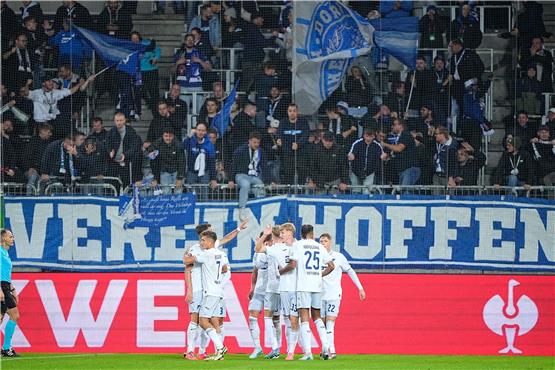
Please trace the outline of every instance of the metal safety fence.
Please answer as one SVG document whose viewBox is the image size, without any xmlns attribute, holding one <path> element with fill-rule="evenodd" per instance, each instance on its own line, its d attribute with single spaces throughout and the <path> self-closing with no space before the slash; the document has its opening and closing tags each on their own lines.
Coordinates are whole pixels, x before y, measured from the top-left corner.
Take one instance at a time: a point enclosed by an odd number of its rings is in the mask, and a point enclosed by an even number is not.
<svg viewBox="0 0 555 370">
<path fill-rule="evenodd" d="M 325 186 L 320 188 L 314 188 L 307 185 L 257 185 L 250 188 L 250 198 L 257 198 L 279 196 L 304 195 L 327 195 L 331 196 L 352 195 L 388 195 L 451 196 L 515 196 L 555 200 L 555 186 L 534 186 L 518 187 L 496 186 L 460 186 L 452 187 L 425 185 L 404 186 L 396 185 L 349 186 L 342 188 L 336 185 Z M 91 182 L 83 182 L 79 179 L 69 183 L 57 178 L 51 178 L 45 181 L 40 181 L 37 187 L 31 184 L 3 183 L 3 195 L 16 196 L 36 196 L 43 195 L 52 196 L 71 195 L 116 197 L 122 195 L 133 195 L 133 186 L 124 187 L 119 178 L 111 177 L 105 177 Z M 231 187 L 227 184 L 218 184 L 214 186 L 207 184 L 185 184 L 181 186 L 171 185 L 141 186 L 137 188 L 141 196 L 153 196 L 170 194 L 193 193 L 197 196 L 197 201 L 214 201 L 218 202 L 233 201 L 238 200 L 239 190 L 238 186 Z"/>
</svg>

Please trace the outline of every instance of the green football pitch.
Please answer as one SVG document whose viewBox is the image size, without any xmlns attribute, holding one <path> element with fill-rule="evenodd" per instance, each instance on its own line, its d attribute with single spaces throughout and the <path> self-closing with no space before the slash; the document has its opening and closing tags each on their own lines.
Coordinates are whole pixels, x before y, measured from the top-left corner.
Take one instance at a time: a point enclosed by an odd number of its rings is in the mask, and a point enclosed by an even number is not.
<svg viewBox="0 0 555 370">
<path fill-rule="evenodd" d="M 315 357 L 314 361 L 303 362 L 297 361 L 286 362 L 282 359 L 270 360 L 259 359 L 249 360 L 246 355 L 227 355 L 224 361 L 188 361 L 177 355 L 155 354 L 63 354 L 25 353 L 19 358 L 3 358 L 0 363 L 1 370 L 18 369 L 46 369 L 50 370 L 61 369 L 92 369 L 96 370 L 111 369 L 139 369 L 143 370 L 152 369 L 160 370 L 167 369 L 299 369 L 349 369 L 398 369 L 402 370 L 415 369 L 472 369 L 487 370 L 496 369 L 509 370 L 513 369 L 526 370 L 555 370 L 555 357 L 455 356 L 422 356 L 386 355 L 343 355 L 334 360 L 323 361 Z"/>
</svg>

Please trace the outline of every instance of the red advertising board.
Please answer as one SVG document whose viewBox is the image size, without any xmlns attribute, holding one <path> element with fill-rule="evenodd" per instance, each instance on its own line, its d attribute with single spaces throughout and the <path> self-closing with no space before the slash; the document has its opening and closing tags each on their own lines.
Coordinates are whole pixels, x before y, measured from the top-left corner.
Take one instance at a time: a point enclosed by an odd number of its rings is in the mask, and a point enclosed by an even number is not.
<svg viewBox="0 0 555 370">
<path fill-rule="evenodd" d="M 555 355 L 555 276 L 383 274 L 359 274 L 368 298 L 361 303 L 355 288 L 347 277 L 343 280 L 344 292 L 335 335 L 337 353 L 414 354 L 472 354 L 489 355 L 522 353 L 526 355 Z M 20 293 L 20 323 L 14 337 L 14 347 L 22 351 L 47 352 L 155 352 L 178 353 L 184 351 L 188 321 L 188 310 L 184 300 L 184 282 L 180 273 L 15 273 L 14 284 Z M 225 324 L 226 344 L 231 352 L 246 353 L 252 349 L 247 318 L 248 292 L 250 285 L 250 274 L 236 273 L 225 290 L 228 313 Z"/>
</svg>

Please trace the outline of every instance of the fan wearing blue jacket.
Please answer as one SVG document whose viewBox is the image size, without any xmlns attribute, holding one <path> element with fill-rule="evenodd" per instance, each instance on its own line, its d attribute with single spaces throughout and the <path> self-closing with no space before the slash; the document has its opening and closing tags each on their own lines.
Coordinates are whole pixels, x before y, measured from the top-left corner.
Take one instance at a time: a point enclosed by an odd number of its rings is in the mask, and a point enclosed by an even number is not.
<svg viewBox="0 0 555 370">
<path fill-rule="evenodd" d="M 207 136 L 207 126 L 203 123 L 197 123 L 194 134 L 183 141 L 183 145 L 186 154 L 187 180 L 187 184 L 210 184 L 210 187 L 214 188 L 217 186 L 216 177 L 216 171 L 215 164 L 216 152 L 214 146 Z M 207 194 L 207 189 L 203 188 L 201 198 Z"/>
<path fill-rule="evenodd" d="M 69 20 L 64 20 L 63 25 L 63 29 L 49 40 L 49 45 L 58 47 L 59 52 L 58 57 L 58 66 L 63 65 L 71 65 L 72 70 L 80 72 L 82 63 L 85 59 L 90 60 L 92 57 L 92 50 L 89 46 L 76 36 L 75 30 L 70 29 Z"/>
</svg>

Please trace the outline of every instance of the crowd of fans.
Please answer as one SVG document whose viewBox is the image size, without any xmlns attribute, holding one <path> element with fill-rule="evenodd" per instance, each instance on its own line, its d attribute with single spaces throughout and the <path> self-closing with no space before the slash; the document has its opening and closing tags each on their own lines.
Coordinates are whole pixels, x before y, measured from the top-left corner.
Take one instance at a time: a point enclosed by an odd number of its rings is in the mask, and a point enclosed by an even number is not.
<svg viewBox="0 0 555 370">
<path fill-rule="evenodd" d="M 376 76 L 382 76 L 390 58 L 377 47 L 370 56 L 355 59 L 341 88 L 323 104 L 317 118 L 303 116 L 291 98 L 292 2 L 274 2 L 283 5 L 279 14 L 265 13 L 257 1 L 172 2 L 176 13 L 186 14 L 188 32 L 174 55 L 174 82 L 165 99 L 161 99 L 159 70 L 160 48 L 133 30 L 133 2 L 109 1 L 94 23 L 84 2 L 63 1 L 52 22 L 43 15 L 39 3 L 25 0 L 18 15 L 2 1 L 2 103 L 31 117 L 24 125 L 10 110 L 2 115 L 2 179 L 42 190 L 49 181 L 103 183 L 107 177 L 118 177 L 123 184 L 143 183 L 179 190 L 186 184 L 227 184 L 230 188 L 239 187 L 239 204 L 243 207 L 251 190 L 261 193 L 261 184 L 300 184 L 317 191 L 333 185 L 344 191 L 350 186 L 383 184 L 463 186 L 479 185 L 480 172 L 487 160 L 481 144 L 494 131 L 484 112 L 484 96 L 489 90 L 492 76 L 485 73 L 484 63 L 476 51 L 483 39 L 474 2 L 462 2 L 454 20 L 441 14 L 440 4 L 427 6 L 420 21 L 421 49 L 415 68 L 402 80 L 393 73 L 389 90 L 384 92 Z M 507 119 L 502 156 L 491 177 L 491 185 L 510 186 L 555 185 L 555 108 L 550 108 L 548 118 L 540 123 L 531 118 L 542 113 L 542 93 L 552 92 L 553 55 L 543 47 L 543 39 L 549 36 L 541 20 L 541 4 L 526 1 L 513 29 L 501 35 L 515 42 L 519 56 L 514 92 L 515 112 Z M 75 36 L 74 25 L 147 46 L 140 63 L 141 83 L 124 73 L 109 69 L 95 88 L 96 97 L 109 94 L 117 104 L 111 130 L 106 130 L 101 117 L 92 118 L 89 135 L 75 130 L 87 88 L 94 77 L 85 78 L 90 72 L 90 48 Z M 235 102 L 231 123 L 225 132 L 218 132 L 214 123 L 228 97 L 216 69 L 229 67 L 218 49 L 241 46 L 239 91 L 245 94 Z M 412 16 L 412 1 L 352 1 L 348 4 L 364 18 Z M 142 97 L 154 115 L 145 138 L 139 137 L 131 122 L 141 118 Z M 56 78 L 47 77 L 43 68 L 51 63 L 59 68 Z M 192 92 L 211 92 L 210 96 L 196 95 L 198 112 L 193 112 Z M 187 130 L 190 113 L 197 117 L 193 130 Z M 433 53 L 426 48 L 442 48 L 448 45 L 450 51 Z M 157 13 L 164 12 L 165 2 L 157 2 Z M 278 51 L 266 54 L 266 46 Z"/>
</svg>

